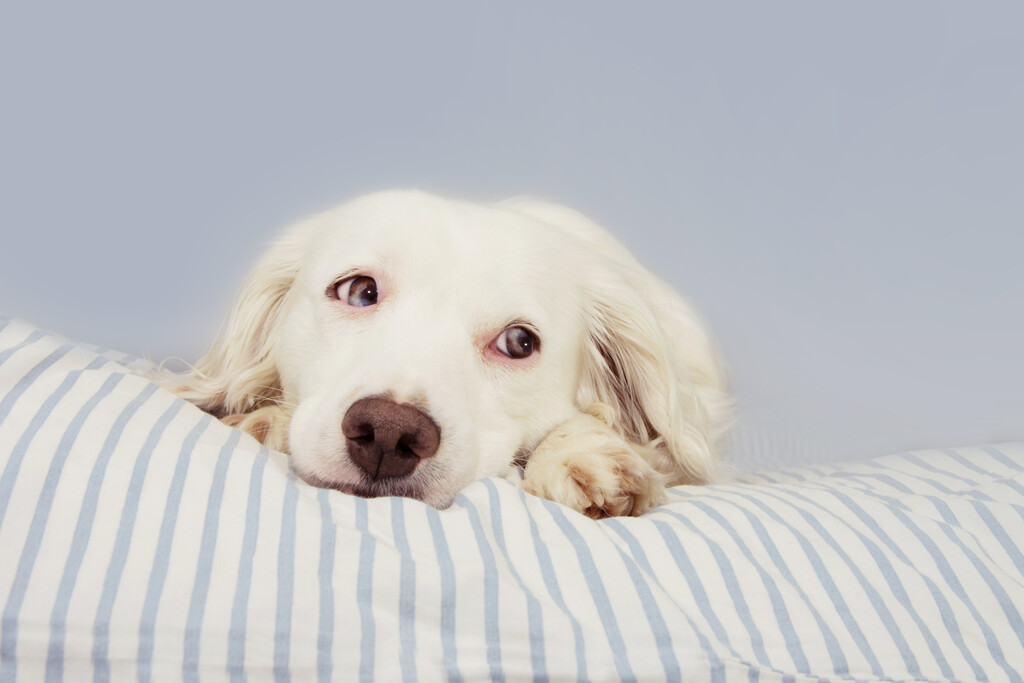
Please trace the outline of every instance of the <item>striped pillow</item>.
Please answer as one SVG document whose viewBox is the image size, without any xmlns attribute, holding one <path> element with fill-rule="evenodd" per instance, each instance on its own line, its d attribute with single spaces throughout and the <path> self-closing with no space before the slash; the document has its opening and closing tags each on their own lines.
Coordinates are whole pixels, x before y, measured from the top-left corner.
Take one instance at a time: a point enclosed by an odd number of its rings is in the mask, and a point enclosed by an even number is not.
<svg viewBox="0 0 1024 683">
<path fill-rule="evenodd" d="M 833 467 L 769 473 L 732 485 L 671 490 L 671 502 L 642 518 L 594 522 L 493 478 L 476 482 L 443 512 L 405 498 L 365 500 L 307 486 L 289 473 L 285 459 L 131 373 L 120 355 L 71 343 L 6 317 L 0 321 L 0 681 L 70 680 L 221 681 L 380 679 L 896 680 L 923 679 L 1020 680 L 1024 664 L 1024 444 L 921 452 Z"/>
</svg>

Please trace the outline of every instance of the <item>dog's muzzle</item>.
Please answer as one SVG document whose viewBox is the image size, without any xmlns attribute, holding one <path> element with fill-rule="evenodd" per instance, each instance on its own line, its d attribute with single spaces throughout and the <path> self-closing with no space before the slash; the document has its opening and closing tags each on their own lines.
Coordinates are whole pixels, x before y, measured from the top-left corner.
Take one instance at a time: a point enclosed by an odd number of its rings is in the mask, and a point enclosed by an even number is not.
<svg viewBox="0 0 1024 683">
<path fill-rule="evenodd" d="M 349 458 L 373 480 L 405 476 L 413 472 L 420 462 L 435 455 L 440 445 L 440 430 L 434 421 L 425 413 L 411 405 L 399 404 L 384 398 L 364 398 L 352 404 L 342 420 L 342 432 L 346 439 Z"/>
</svg>

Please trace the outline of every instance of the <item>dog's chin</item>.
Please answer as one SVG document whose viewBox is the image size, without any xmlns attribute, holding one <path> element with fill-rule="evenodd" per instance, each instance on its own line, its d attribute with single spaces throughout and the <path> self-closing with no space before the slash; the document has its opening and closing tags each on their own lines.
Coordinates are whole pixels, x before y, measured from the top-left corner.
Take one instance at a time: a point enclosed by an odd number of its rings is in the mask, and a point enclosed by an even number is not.
<svg viewBox="0 0 1024 683">
<path fill-rule="evenodd" d="M 355 482 L 334 480 L 313 474 L 296 471 L 297 475 L 309 484 L 318 488 L 331 489 L 363 498 L 400 497 L 418 500 L 438 509 L 448 508 L 454 501 L 455 495 L 448 496 L 429 490 L 413 481 L 411 477 L 386 477 L 374 480 L 364 476 L 360 481 Z"/>
</svg>

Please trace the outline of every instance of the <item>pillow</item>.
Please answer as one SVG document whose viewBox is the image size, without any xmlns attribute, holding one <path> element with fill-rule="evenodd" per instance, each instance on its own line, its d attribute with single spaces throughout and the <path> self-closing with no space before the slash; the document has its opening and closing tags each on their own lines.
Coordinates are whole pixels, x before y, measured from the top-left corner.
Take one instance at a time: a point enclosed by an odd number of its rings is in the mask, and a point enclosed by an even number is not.
<svg viewBox="0 0 1024 683">
<path fill-rule="evenodd" d="M 143 680 L 424 679 L 856 680 L 963 679 L 1020 680 L 1024 662 L 1024 444 L 915 452 L 845 465 L 748 475 L 736 484 L 670 489 L 670 502 L 643 517 L 594 521 L 493 478 L 471 484 L 444 512 L 401 498 L 362 499 L 308 486 L 289 473 L 287 459 L 132 373 L 123 355 L 70 342 L 6 317 L 0 320 L 0 680 Z"/>
</svg>

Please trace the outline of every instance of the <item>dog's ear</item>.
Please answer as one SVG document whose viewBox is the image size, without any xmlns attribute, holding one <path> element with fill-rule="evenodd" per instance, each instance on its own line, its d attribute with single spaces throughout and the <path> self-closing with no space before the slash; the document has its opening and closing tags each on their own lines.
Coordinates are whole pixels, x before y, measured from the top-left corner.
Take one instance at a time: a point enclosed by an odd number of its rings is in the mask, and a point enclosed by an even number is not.
<svg viewBox="0 0 1024 683">
<path fill-rule="evenodd" d="M 612 406 L 614 425 L 632 442 L 652 448 L 662 459 L 651 464 L 670 477 L 670 484 L 708 482 L 715 474 L 715 442 L 731 424 L 732 408 L 726 392 L 724 376 L 716 350 L 701 320 L 689 305 L 668 286 L 640 265 L 616 240 L 589 219 L 568 208 L 528 199 L 513 199 L 502 205 L 557 227 L 583 243 L 587 252 L 578 265 L 584 282 L 586 333 L 581 383 L 576 400 L 581 407 L 598 401 Z"/>
<path fill-rule="evenodd" d="M 707 483 L 715 473 L 715 442 L 731 422 L 731 406 L 726 393 L 720 362 L 702 323 L 691 308 L 676 293 L 640 267 L 626 269 L 616 278 L 605 271 L 599 286 L 590 290 L 582 379 L 577 400 L 581 406 L 596 401 L 609 404 L 616 413 L 614 422 L 629 440 L 653 449 L 665 458 L 654 466 L 671 477 L 670 483 Z"/>
<path fill-rule="evenodd" d="M 280 325 L 306 245 L 307 225 L 299 224 L 268 250 L 246 278 L 225 326 L 210 348 L 188 372 L 181 374 L 160 373 L 159 382 L 175 393 L 229 424 L 243 429 L 271 447 L 284 450 L 284 431 L 281 427 L 287 423 L 288 411 L 280 406 L 281 383 L 274 355 Z"/>
</svg>

